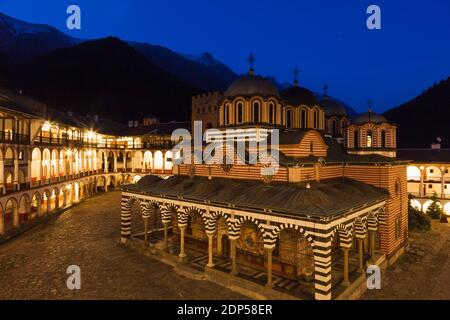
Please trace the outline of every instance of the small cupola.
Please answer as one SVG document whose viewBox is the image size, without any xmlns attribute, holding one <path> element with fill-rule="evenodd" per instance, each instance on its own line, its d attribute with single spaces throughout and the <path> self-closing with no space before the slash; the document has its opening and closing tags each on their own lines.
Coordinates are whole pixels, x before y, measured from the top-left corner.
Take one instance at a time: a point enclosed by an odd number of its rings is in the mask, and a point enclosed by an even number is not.
<svg viewBox="0 0 450 320">
<path fill-rule="evenodd" d="M 365 155 L 372 154 L 377 154 L 389 157 L 396 157 L 396 131 L 397 127 L 395 124 L 389 123 L 383 115 L 373 112 L 371 102 L 369 99 L 369 107 L 367 112 L 358 115 L 352 120 L 350 125 L 345 128 L 344 133 L 344 144 L 348 153 L 353 154 Z"/>
</svg>

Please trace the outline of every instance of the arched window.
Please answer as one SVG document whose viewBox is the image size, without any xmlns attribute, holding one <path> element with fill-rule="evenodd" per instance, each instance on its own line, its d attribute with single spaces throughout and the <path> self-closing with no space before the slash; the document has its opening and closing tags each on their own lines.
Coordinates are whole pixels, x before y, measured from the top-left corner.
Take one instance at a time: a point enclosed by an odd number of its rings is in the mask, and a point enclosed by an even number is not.
<svg viewBox="0 0 450 320">
<path fill-rule="evenodd" d="M 383 130 L 381 132 L 381 147 L 384 148 L 386 147 L 386 132 L 387 131 Z"/>
<path fill-rule="evenodd" d="M 341 127 L 342 129 L 346 127 L 347 125 L 347 123 L 345 119 L 344 118 L 341 122 Z"/>
<path fill-rule="evenodd" d="M 372 147 L 372 131 L 370 130 L 367 131 L 366 140 L 366 145 L 368 148 Z"/>
<path fill-rule="evenodd" d="M 257 101 L 256 100 L 253 104 L 253 122 L 255 123 L 259 123 L 260 121 L 260 103 Z"/>
<path fill-rule="evenodd" d="M 229 106 L 227 103 L 224 108 L 224 124 L 227 125 L 229 124 Z"/>
<path fill-rule="evenodd" d="M 239 123 L 243 123 L 243 104 L 242 102 L 238 102 L 237 104 L 236 111 L 236 123 L 241 124 Z"/>
<path fill-rule="evenodd" d="M 305 109 L 302 109 L 301 112 L 301 128 L 306 128 L 307 126 L 307 113 Z"/>
<path fill-rule="evenodd" d="M 275 106 L 273 102 L 269 102 L 269 121 L 267 121 L 271 124 L 274 124 L 275 122 Z"/>
<path fill-rule="evenodd" d="M 358 130 L 355 130 L 354 133 L 354 148 L 359 148 L 360 144 L 359 143 L 359 135 Z"/>
<path fill-rule="evenodd" d="M 313 115 L 313 120 L 314 128 L 317 129 L 318 129 L 318 111 L 316 110 L 314 110 Z"/>
<path fill-rule="evenodd" d="M 286 120 L 286 127 L 288 128 L 292 128 L 292 111 L 291 109 L 287 109 L 286 112 L 286 116 L 285 114 Z"/>
<path fill-rule="evenodd" d="M 334 118 L 332 121 L 332 134 L 333 136 L 337 135 L 338 132 L 337 127 L 337 122 Z"/>
</svg>

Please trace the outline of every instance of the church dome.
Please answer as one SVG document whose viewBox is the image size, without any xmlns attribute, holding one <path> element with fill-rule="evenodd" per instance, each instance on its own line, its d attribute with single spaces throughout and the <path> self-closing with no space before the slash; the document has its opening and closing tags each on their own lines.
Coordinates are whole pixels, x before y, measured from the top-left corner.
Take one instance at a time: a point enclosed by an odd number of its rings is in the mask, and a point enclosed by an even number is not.
<svg viewBox="0 0 450 320">
<path fill-rule="evenodd" d="M 306 105 L 310 106 L 317 105 L 317 101 L 315 96 L 314 93 L 307 89 L 306 88 L 295 85 L 286 89 L 281 92 L 281 97 L 285 100 L 294 105 Z"/>
<path fill-rule="evenodd" d="M 268 96 L 279 96 L 278 90 L 274 84 L 268 79 L 258 76 L 251 74 L 240 77 L 233 82 L 224 93 L 224 97 L 245 96 L 257 95 Z"/>
<path fill-rule="evenodd" d="M 373 112 L 368 111 L 370 112 L 363 113 L 355 117 L 353 121 L 352 122 L 356 124 L 362 124 L 370 122 L 375 123 L 384 123 L 388 122 L 384 116 Z"/>
<path fill-rule="evenodd" d="M 345 106 L 341 103 L 337 101 L 326 96 L 321 100 L 320 105 L 324 108 L 325 116 L 347 116 L 347 112 Z"/>
</svg>

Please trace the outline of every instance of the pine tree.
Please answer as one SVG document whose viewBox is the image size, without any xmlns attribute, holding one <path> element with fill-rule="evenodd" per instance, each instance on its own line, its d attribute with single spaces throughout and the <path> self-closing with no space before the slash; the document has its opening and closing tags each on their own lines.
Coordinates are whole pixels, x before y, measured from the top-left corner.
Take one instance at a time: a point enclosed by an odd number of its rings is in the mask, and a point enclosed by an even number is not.
<svg viewBox="0 0 450 320">
<path fill-rule="evenodd" d="M 426 213 L 433 219 L 440 219 L 442 212 L 442 210 L 438 201 L 438 198 L 436 192 L 434 192 L 430 199 L 432 202 L 428 207 Z"/>
</svg>

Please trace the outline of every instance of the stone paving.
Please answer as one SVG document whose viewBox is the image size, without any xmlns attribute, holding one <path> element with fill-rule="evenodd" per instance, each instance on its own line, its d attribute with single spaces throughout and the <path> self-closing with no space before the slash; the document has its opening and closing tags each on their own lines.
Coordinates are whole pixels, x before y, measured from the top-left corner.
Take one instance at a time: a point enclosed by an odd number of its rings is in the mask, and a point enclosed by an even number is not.
<svg viewBox="0 0 450 320">
<path fill-rule="evenodd" d="M 57 218 L 44 225 L 38 226 L 17 238 L 0 246 L 0 299 L 241 299 L 245 297 L 210 282 L 189 279 L 175 273 L 172 268 L 162 263 L 134 252 L 119 243 L 120 217 L 120 193 L 116 191 L 95 196 L 66 211 Z M 74 264 L 81 268 L 81 290 L 67 290 L 66 281 L 69 276 L 66 272 L 67 267 Z"/>
<path fill-rule="evenodd" d="M 401 299 L 413 300 L 418 299 L 441 299 L 450 300 L 450 260 L 449 256 L 450 248 L 450 224 L 446 224 L 433 221 L 432 227 L 432 231 L 427 233 L 410 233 L 410 248 L 392 267 L 387 270 L 387 275 L 382 282 L 382 290 L 371 290 L 366 292 L 361 299 L 371 300 L 386 299 L 390 300 Z"/>
<path fill-rule="evenodd" d="M 36 227 L 19 237 L 0 246 L 0 299 L 240 299 L 246 298 L 211 282 L 188 279 L 175 273 L 171 267 L 128 249 L 118 242 L 120 226 L 120 192 L 110 192 L 93 197 L 66 211 L 56 219 Z M 367 291 L 361 299 L 450 299 L 450 224 L 443 224 L 435 222 L 431 232 L 423 234 L 410 233 L 410 250 L 402 256 L 396 264 L 387 270 L 387 274 L 382 283 L 383 289 Z M 67 277 L 66 268 L 73 263 L 81 268 L 81 290 L 68 290 L 66 286 Z"/>
</svg>

